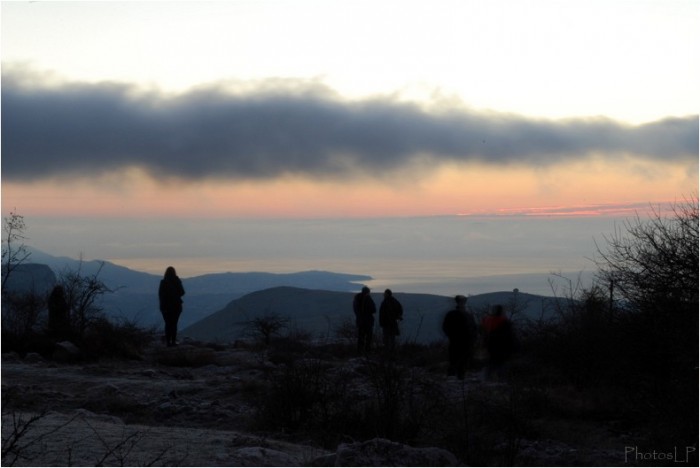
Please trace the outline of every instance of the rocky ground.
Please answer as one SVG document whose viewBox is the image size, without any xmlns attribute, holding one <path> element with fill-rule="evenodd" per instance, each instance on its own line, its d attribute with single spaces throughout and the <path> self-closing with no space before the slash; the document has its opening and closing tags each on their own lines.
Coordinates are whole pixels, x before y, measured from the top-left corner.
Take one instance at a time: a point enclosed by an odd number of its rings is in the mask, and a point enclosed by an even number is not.
<svg viewBox="0 0 700 468">
<path fill-rule="evenodd" d="M 350 440 L 331 449 L 311 440 L 301 441 L 289 435 L 252 430 L 256 418 L 255 397 L 269 385 L 269 371 L 277 366 L 264 351 L 235 347 L 212 347 L 191 343 L 168 349 L 155 341 L 143 352 L 140 360 L 101 360 L 97 362 L 71 362 L 65 354 L 58 361 L 31 354 L 24 357 L 9 353 L 2 356 L 2 418 L 3 466 L 68 466 L 72 465 L 141 466 L 443 466 L 463 464 L 455 455 L 439 447 L 413 447 L 382 439 Z M 534 420 L 531 425 L 551 428 L 535 438 L 504 439 L 503 452 L 511 453 L 510 463 L 518 465 L 625 465 L 624 448 L 631 444 L 628 435 L 617 433 L 607 426 L 572 420 L 546 423 Z M 441 374 L 434 376 L 443 398 L 453 399 L 457 409 L 466 391 L 484 395 L 496 394 L 504 390 L 502 384 L 484 381 L 477 373 L 470 375 L 464 384 Z M 350 375 L 361 376 L 362 358 L 348 358 L 329 363 L 329 367 L 343 367 Z M 362 383 L 354 382 L 355 386 L 362 392 Z"/>
</svg>

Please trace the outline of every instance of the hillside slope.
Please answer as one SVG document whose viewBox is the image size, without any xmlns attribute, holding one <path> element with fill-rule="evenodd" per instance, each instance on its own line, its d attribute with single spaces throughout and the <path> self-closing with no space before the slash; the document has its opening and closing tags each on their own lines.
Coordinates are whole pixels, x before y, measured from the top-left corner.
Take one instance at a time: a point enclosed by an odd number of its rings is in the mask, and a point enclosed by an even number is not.
<svg viewBox="0 0 700 468">
<path fill-rule="evenodd" d="M 40 293 L 47 292 L 64 272 L 79 272 L 84 276 L 95 276 L 113 291 L 102 296 L 100 305 L 109 317 L 133 320 L 142 326 L 161 325 L 162 319 L 159 313 L 157 291 L 161 276 L 133 270 L 108 261 L 75 259 L 67 257 L 57 257 L 29 246 L 31 264 L 24 266 L 14 274 L 8 289 L 21 291 L 35 288 L 37 284 L 36 274 L 29 276 L 24 271 L 42 272 Z M 357 289 L 357 283 L 370 280 L 371 276 L 321 271 L 305 271 L 293 273 L 231 272 L 209 274 L 182 279 L 186 291 L 184 312 L 179 325 L 184 326 L 194 323 L 226 306 L 229 302 L 251 292 L 279 286 L 289 286 L 337 291 L 351 291 Z"/>
<path fill-rule="evenodd" d="M 316 338 L 334 338 L 336 329 L 347 322 L 354 326 L 354 316 L 352 310 L 352 302 L 355 292 L 351 293 L 286 287 L 276 287 L 249 294 L 231 302 L 221 310 L 181 330 L 180 335 L 206 341 L 231 342 L 245 337 L 250 322 L 256 318 L 274 315 L 290 319 L 289 328 L 308 331 Z M 454 305 L 452 297 L 398 292 L 393 295 L 401 302 L 404 308 L 404 320 L 400 323 L 401 340 L 428 343 L 443 339 L 441 327 L 443 316 Z M 496 292 L 469 297 L 469 306 L 476 316 L 481 316 L 494 304 L 510 304 L 513 300 L 517 301 L 520 318 L 538 319 L 541 315 L 551 316 L 550 308 L 555 299 L 521 293 L 514 299 L 513 292 Z M 378 310 L 382 300 L 382 293 L 371 293 Z M 375 328 L 379 318 L 375 317 Z"/>
</svg>

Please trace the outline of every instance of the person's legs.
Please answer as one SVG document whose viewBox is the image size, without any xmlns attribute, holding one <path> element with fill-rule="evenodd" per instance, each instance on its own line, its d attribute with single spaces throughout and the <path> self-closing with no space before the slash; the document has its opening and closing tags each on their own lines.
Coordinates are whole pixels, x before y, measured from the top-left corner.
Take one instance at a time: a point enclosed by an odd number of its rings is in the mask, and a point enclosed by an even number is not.
<svg viewBox="0 0 700 468">
<path fill-rule="evenodd" d="M 448 345 L 448 376 L 453 376 L 456 372 L 456 356 L 457 352 L 455 342 L 450 341 Z"/>
<path fill-rule="evenodd" d="M 166 345 L 169 346 L 171 345 L 171 333 L 172 325 L 169 316 L 166 320 L 165 325 L 165 333 Z"/>
<path fill-rule="evenodd" d="M 177 344 L 176 338 L 177 340 L 178 325 L 179 317 L 182 311 L 178 311 L 173 314 L 171 328 L 171 342 L 172 346 Z"/>
<path fill-rule="evenodd" d="M 363 326 L 359 328 L 358 343 L 358 352 L 366 352 L 370 351 L 371 347 L 372 337 L 372 327 Z"/>
<path fill-rule="evenodd" d="M 176 344 L 175 342 L 177 330 L 177 323 L 179 314 L 171 311 L 164 314 L 165 324 L 165 330 L 166 346 L 172 346 Z"/>
<path fill-rule="evenodd" d="M 466 357 L 463 349 L 459 349 L 461 350 L 456 358 L 456 363 L 455 363 L 457 378 L 463 380 L 465 376 L 466 370 Z"/>
<path fill-rule="evenodd" d="M 169 343 L 169 324 L 168 315 L 166 312 L 162 312 L 161 311 L 164 322 L 164 336 L 165 344 L 168 345 Z"/>
</svg>

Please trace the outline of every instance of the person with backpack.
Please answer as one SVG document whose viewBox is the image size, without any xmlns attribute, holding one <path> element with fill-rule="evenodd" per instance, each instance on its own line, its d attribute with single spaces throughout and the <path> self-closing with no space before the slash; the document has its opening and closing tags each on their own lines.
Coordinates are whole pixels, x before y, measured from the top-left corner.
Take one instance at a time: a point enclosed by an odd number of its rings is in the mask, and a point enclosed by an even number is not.
<svg viewBox="0 0 700 468">
<path fill-rule="evenodd" d="M 178 345 L 176 341 L 178 321 L 183 309 L 183 305 L 182 297 L 185 293 L 181 280 L 177 275 L 174 267 L 170 266 L 166 269 L 163 279 L 160 282 L 158 294 L 159 296 L 159 305 L 165 324 L 165 335 L 166 345 L 169 347 Z"/>
<path fill-rule="evenodd" d="M 353 303 L 353 309 L 356 321 L 357 333 L 357 347 L 358 353 L 367 352 L 370 350 L 372 341 L 374 321 L 374 315 L 376 312 L 376 306 L 370 294 L 370 289 L 365 285 L 361 291 L 354 296 Z"/>
<path fill-rule="evenodd" d="M 398 322 L 403 319 L 403 308 L 401 304 L 393 295 L 391 289 L 386 289 L 384 293 L 384 299 L 380 305 L 379 316 L 379 324 L 383 331 L 383 341 L 386 351 L 393 352 L 395 348 L 396 338 L 400 333 Z"/>
<path fill-rule="evenodd" d="M 458 379 L 463 380 L 465 376 L 466 370 L 471 364 L 477 332 L 476 325 L 472 314 L 468 312 L 466 307 L 467 299 L 464 295 L 457 295 L 455 298 L 455 307 L 446 314 L 443 321 L 442 328 L 449 341 L 448 348 L 449 359 L 448 376 L 452 376 L 456 375 Z"/>
</svg>

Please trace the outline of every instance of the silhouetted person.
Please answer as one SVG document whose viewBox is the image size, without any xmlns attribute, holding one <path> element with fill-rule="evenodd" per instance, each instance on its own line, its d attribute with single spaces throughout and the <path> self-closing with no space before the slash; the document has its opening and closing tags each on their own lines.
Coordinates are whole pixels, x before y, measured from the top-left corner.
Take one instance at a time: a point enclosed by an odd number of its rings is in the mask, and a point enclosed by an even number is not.
<svg viewBox="0 0 700 468">
<path fill-rule="evenodd" d="M 379 315 L 379 323 L 383 333 L 383 341 L 386 351 L 392 351 L 395 349 L 396 336 L 400 335 L 398 321 L 403 319 L 403 308 L 401 304 L 393 295 L 391 289 L 386 289 L 384 293 L 384 298 L 380 306 Z"/>
<path fill-rule="evenodd" d="M 48 299 L 48 327 L 50 335 L 57 339 L 64 339 L 68 337 L 70 333 L 70 310 L 69 305 L 65 297 L 65 292 L 63 286 L 57 285 L 52 290 Z"/>
<path fill-rule="evenodd" d="M 163 316 L 165 324 L 165 337 L 167 346 L 174 346 L 178 343 L 176 342 L 177 334 L 177 326 L 180 315 L 182 311 L 182 297 L 185 293 L 182 283 L 175 270 L 171 265 L 166 269 L 163 280 L 161 280 L 158 293 L 159 297 L 160 310 Z"/>
<path fill-rule="evenodd" d="M 353 305 L 353 309 L 356 320 L 356 326 L 358 331 L 357 346 L 358 352 L 369 351 L 371 347 L 373 333 L 374 315 L 376 312 L 376 307 L 374 302 L 370 295 L 370 289 L 364 286 L 361 291 L 354 296 Z"/>
<path fill-rule="evenodd" d="M 477 333 L 476 324 L 473 317 L 466 309 L 467 298 L 462 295 L 455 296 L 455 308 L 447 313 L 444 318 L 442 328 L 449 340 L 448 348 L 449 358 L 448 376 L 456 375 L 460 380 L 464 380 L 466 369 L 470 364 L 473 355 L 473 351 Z"/>
<path fill-rule="evenodd" d="M 482 320 L 482 328 L 484 335 L 484 344 L 488 353 L 489 359 L 488 365 L 486 371 L 486 376 L 491 377 L 494 373 L 498 373 L 505 363 L 511 356 L 515 349 L 515 337 L 511 321 L 504 315 L 504 309 L 502 305 L 495 305 L 492 309 L 491 314 L 486 316 Z"/>
</svg>

